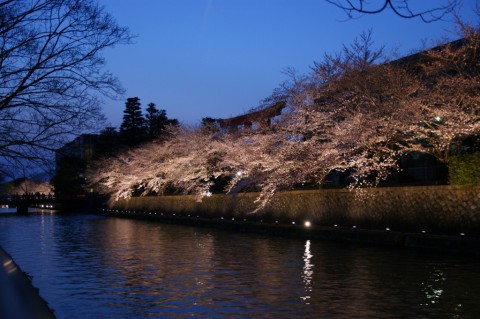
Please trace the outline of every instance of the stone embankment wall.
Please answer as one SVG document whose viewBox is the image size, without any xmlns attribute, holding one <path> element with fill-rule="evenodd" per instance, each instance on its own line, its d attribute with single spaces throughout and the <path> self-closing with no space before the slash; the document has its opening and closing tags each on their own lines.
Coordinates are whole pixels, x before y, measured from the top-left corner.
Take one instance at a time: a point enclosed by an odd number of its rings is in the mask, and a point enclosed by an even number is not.
<svg viewBox="0 0 480 319">
<path fill-rule="evenodd" d="M 256 208 L 255 200 L 259 193 L 245 193 L 234 195 L 225 195 L 215 194 L 198 201 L 197 197 L 188 195 L 145 197 L 139 197 L 114 202 L 110 208 L 121 211 L 161 212 L 186 217 L 190 215 L 199 218 L 218 218 L 272 222 L 289 224 L 293 222 L 299 224 L 308 220 L 314 225 L 322 227 L 336 227 L 381 230 L 388 229 L 405 232 L 424 232 L 442 234 L 466 234 L 480 237 L 480 187 L 432 186 L 420 187 L 396 187 L 361 190 L 312 190 L 283 192 L 278 194 L 270 206 L 261 213 L 250 214 Z"/>
</svg>

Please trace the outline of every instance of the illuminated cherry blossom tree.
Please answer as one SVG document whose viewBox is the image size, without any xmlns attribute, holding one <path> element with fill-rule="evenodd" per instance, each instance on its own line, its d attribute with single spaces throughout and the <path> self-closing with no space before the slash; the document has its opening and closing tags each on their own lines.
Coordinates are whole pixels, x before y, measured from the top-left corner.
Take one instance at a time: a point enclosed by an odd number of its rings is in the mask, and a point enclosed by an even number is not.
<svg viewBox="0 0 480 319">
<path fill-rule="evenodd" d="M 256 213 L 267 207 L 278 192 L 304 185 L 322 185 L 333 171 L 349 171 L 350 187 L 367 187 L 376 186 L 398 168 L 398 157 L 411 152 L 432 154 L 444 162 L 462 139 L 479 133 L 480 114 L 479 105 L 478 47 L 480 38 L 475 28 L 465 27 L 463 40 L 439 47 L 412 57 L 390 62 L 383 59 L 382 47 L 375 50 L 370 33 L 364 33 L 352 44 L 336 55 L 326 55 L 323 60 L 314 64 L 310 74 L 301 76 L 292 73 L 292 78 L 274 93 L 269 101 L 277 101 L 280 97 L 287 105 L 282 115 L 268 126 L 238 130 L 208 129 L 201 127 L 172 127 L 168 139 L 155 141 L 98 163 L 89 174 L 90 180 L 112 196 L 112 200 L 138 195 L 161 195 L 167 193 L 195 194 L 201 197 L 210 195 L 212 187 L 220 179 L 227 182 L 224 192 L 232 194 L 247 191 L 259 191 Z"/>
<path fill-rule="evenodd" d="M 413 137 L 408 141 L 413 150 L 433 155 L 442 162 L 448 163 L 450 155 L 460 152 L 463 140 L 468 137 L 477 136 L 480 132 L 480 65 L 480 34 L 477 29 L 469 25 L 458 23 L 462 39 L 422 53 L 420 62 L 416 66 L 423 82 L 416 95 L 412 99 L 413 103 L 418 107 L 423 116 L 422 121 L 418 123 L 412 123 L 409 129 Z"/>
</svg>

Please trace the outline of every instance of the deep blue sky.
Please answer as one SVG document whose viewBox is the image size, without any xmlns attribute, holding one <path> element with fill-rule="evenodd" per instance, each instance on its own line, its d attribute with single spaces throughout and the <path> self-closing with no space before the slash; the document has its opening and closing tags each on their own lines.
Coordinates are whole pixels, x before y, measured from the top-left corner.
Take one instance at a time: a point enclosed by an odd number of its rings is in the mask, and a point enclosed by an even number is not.
<svg viewBox="0 0 480 319">
<path fill-rule="evenodd" d="M 422 48 L 424 41 L 438 40 L 445 36 L 456 39 L 449 31 L 454 29 L 455 24 L 447 21 L 434 22 L 427 24 L 418 19 L 401 19 L 389 11 L 374 15 L 367 15 L 355 20 L 348 20 L 344 12 L 323 0 L 99 0 L 106 10 L 114 16 L 119 24 L 128 27 L 132 33 L 138 36 L 133 45 L 115 47 L 106 51 L 107 69 L 118 77 L 127 91 L 124 99 L 119 101 L 105 100 L 104 110 L 111 125 L 120 126 L 126 97 L 139 97 L 144 107 L 150 102 L 167 111 L 168 116 L 188 124 L 196 124 L 205 116 L 221 118 L 239 115 L 258 105 L 260 100 L 268 96 L 286 77 L 281 71 L 291 66 L 301 72 L 308 72 L 308 67 L 315 61 L 320 61 L 324 53 L 333 53 L 340 50 L 343 44 L 348 44 L 363 31 L 372 29 L 376 44 L 385 45 L 388 50 L 398 49 L 401 56 Z M 472 21 L 476 18 L 473 12 L 475 0 L 465 0 L 461 13 L 465 20 Z M 409 0 L 414 3 L 436 3 L 440 1 Z"/>
</svg>

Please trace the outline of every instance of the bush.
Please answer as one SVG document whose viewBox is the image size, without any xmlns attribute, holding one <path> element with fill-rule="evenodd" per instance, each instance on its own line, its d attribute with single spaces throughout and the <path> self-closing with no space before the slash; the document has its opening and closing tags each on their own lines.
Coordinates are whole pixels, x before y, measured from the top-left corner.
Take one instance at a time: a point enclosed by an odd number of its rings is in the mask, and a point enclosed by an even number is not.
<svg viewBox="0 0 480 319">
<path fill-rule="evenodd" d="M 451 157 L 449 164 L 449 184 L 454 185 L 480 185 L 480 151 L 472 154 L 467 154 Z"/>
</svg>

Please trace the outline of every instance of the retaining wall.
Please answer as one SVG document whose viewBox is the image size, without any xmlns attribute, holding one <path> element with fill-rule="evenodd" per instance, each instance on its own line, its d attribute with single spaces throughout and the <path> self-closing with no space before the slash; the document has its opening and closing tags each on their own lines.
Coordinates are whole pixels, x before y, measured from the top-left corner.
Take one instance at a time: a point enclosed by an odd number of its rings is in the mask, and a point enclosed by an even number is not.
<svg viewBox="0 0 480 319">
<path fill-rule="evenodd" d="M 292 191 L 279 193 L 268 207 L 262 213 L 250 214 L 255 208 L 255 203 L 258 193 L 245 193 L 234 195 L 215 194 L 198 201 L 196 196 L 186 195 L 147 197 L 138 197 L 114 202 L 109 208 L 124 211 L 149 211 L 175 213 L 179 216 L 195 215 L 204 218 L 214 218 L 219 217 L 268 221 L 278 221 L 282 223 L 301 222 L 308 220 L 313 224 L 320 226 L 358 227 L 358 228 L 379 230 L 389 228 L 393 230 L 415 232 L 423 231 L 440 234 L 453 234 L 468 233 L 469 235 L 480 236 L 480 187 L 476 186 L 465 187 L 451 186 L 424 186 L 420 187 L 395 187 L 360 190 L 349 190 L 339 189 Z"/>
</svg>

